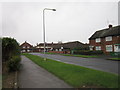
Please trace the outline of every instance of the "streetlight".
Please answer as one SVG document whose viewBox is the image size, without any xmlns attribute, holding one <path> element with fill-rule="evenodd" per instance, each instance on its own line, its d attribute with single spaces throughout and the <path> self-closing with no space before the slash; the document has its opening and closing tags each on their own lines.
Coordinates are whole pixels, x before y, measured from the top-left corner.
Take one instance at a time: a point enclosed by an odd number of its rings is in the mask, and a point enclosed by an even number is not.
<svg viewBox="0 0 120 90">
<path fill-rule="evenodd" d="M 44 60 L 46 60 L 45 55 L 45 10 L 49 10 L 56 11 L 56 9 L 44 8 L 43 11 L 43 35 L 44 47 Z"/>
</svg>

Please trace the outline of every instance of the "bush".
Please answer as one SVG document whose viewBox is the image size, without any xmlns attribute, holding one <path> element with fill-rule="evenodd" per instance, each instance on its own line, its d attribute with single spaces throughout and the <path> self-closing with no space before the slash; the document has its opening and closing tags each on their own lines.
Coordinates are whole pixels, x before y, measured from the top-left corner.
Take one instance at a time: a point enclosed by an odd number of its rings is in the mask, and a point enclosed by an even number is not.
<svg viewBox="0 0 120 90">
<path fill-rule="evenodd" d="M 8 66 L 9 71 L 15 71 L 19 70 L 20 66 L 20 62 L 21 60 L 20 56 L 14 56 L 10 59 L 12 60 L 9 60 L 7 64 Z"/>
<path fill-rule="evenodd" d="M 74 54 L 87 55 L 98 55 L 103 54 L 103 51 L 97 51 L 85 50 L 78 50 L 80 51 L 77 50 L 73 52 L 75 53 Z"/>
<path fill-rule="evenodd" d="M 18 42 L 13 38 L 12 38 L 4 37 L 6 38 L 2 38 L 2 59 L 5 63 L 5 61 L 9 61 L 10 60 L 12 56 L 17 56 L 15 55 L 19 56 L 20 54 L 20 50 Z"/>
</svg>

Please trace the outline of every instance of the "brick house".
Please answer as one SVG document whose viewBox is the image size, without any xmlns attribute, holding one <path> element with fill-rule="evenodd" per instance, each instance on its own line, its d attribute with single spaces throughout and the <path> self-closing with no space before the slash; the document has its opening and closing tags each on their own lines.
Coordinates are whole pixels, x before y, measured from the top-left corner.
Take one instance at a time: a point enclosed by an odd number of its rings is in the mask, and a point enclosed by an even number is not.
<svg viewBox="0 0 120 90">
<path fill-rule="evenodd" d="M 33 52 L 33 46 L 25 41 L 24 43 L 20 45 L 20 48 L 22 53 L 27 53 L 25 52 L 29 53 L 27 52 Z"/>
<path fill-rule="evenodd" d="M 35 49 L 34 52 L 43 52 L 44 50 L 44 43 L 39 43 L 41 44 L 37 44 L 35 47 L 36 51 Z M 56 43 L 52 43 L 54 42 L 50 43 L 45 43 L 45 47 L 46 51 L 47 52 L 51 51 L 53 49 L 53 45 L 56 45 Z"/>
<path fill-rule="evenodd" d="M 101 30 L 96 31 L 89 39 L 89 41 L 90 47 L 89 45 L 90 50 L 102 50 L 104 53 L 109 54 L 111 52 L 120 52 L 120 25 L 118 26 L 112 27 L 112 25 L 109 25 L 109 28 Z"/>
<path fill-rule="evenodd" d="M 76 48 L 87 48 L 88 46 L 88 44 L 84 44 L 78 41 L 72 41 L 74 42 L 61 43 L 59 43 L 55 45 L 53 45 L 53 47 L 52 51 L 49 52 L 60 53 L 66 53 L 70 54 L 72 52 L 70 51 Z"/>
</svg>

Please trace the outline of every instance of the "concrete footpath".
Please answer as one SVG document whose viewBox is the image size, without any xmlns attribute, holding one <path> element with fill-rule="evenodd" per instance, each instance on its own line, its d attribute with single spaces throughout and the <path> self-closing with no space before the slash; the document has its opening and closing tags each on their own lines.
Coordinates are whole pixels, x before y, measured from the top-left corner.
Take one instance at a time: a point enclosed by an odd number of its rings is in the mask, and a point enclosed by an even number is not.
<svg viewBox="0 0 120 90">
<path fill-rule="evenodd" d="M 22 56 L 21 64 L 22 64 L 20 71 L 18 74 L 18 84 L 19 88 L 70 88 L 72 87 L 67 84 L 62 80 L 61 80 L 55 76 L 44 69 L 40 67 L 24 56 Z"/>
</svg>

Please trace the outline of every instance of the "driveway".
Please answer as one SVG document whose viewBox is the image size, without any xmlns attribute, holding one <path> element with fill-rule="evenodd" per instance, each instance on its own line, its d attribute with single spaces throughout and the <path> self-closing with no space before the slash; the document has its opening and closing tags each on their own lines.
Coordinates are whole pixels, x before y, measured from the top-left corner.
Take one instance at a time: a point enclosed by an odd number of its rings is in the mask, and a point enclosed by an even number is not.
<svg viewBox="0 0 120 90">
<path fill-rule="evenodd" d="M 62 62 L 66 63 L 73 64 L 85 67 L 94 69 L 103 71 L 112 73 L 117 74 L 118 74 L 118 63 L 120 63 L 119 61 L 115 61 L 107 60 L 103 58 L 83 58 L 79 57 L 67 56 L 57 55 L 53 55 L 47 54 L 44 56 L 44 54 L 38 53 L 32 53 L 30 54 L 37 55 L 43 57 L 45 57 L 51 59 Z"/>
<path fill-rule="evenodd" d="M 21 62 L 22 66 L 20 71 L 18 75 L 18 84 L 19 88 L 71 88 L 71 86 L 70 86 L 63 81 L 58 78 L 44 69 L 40 67 L 24 56 L 22 56 L 22 60 Z"/>
</svg>

